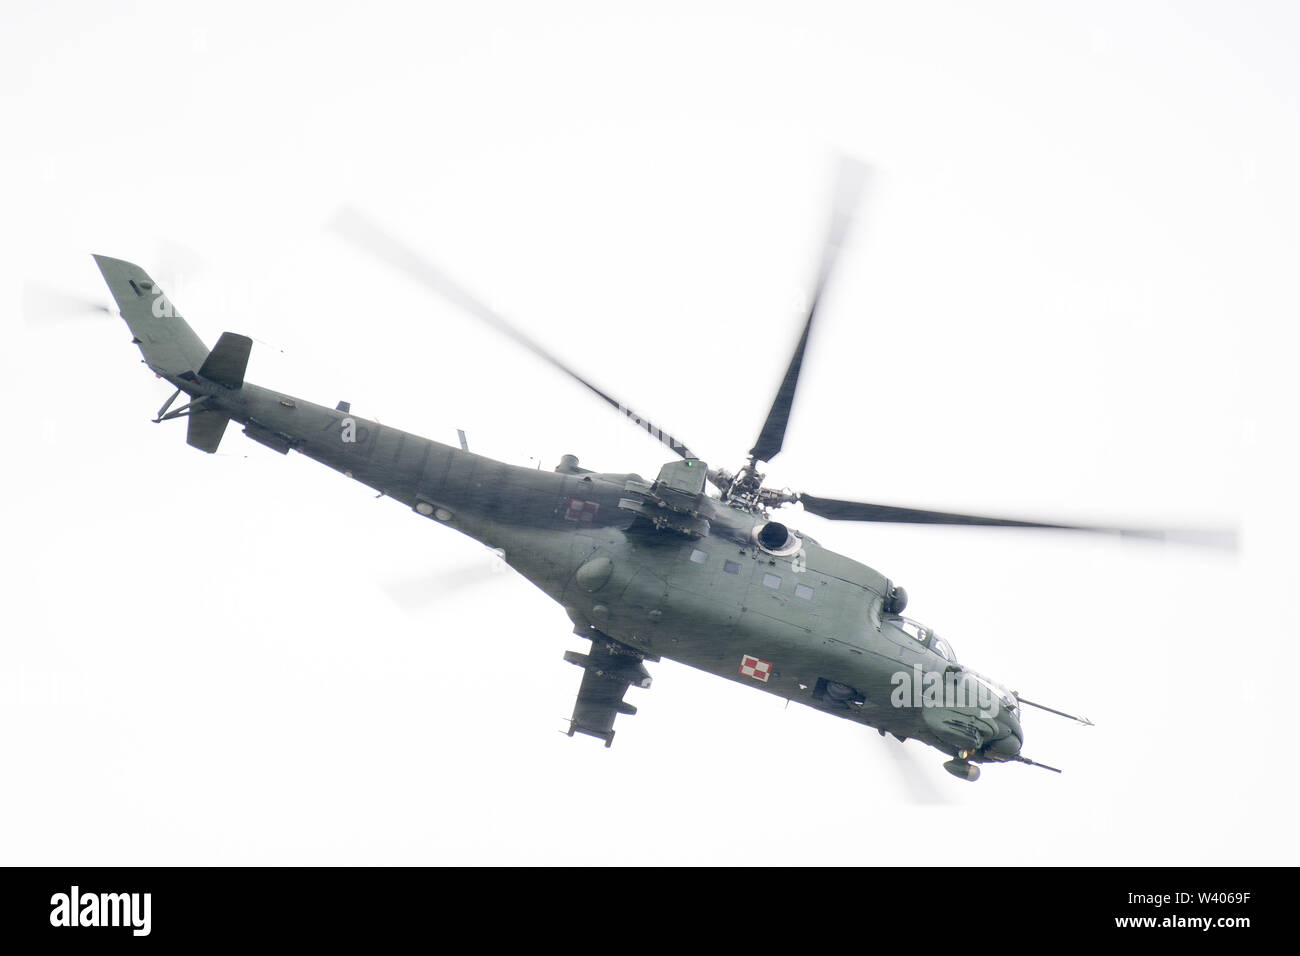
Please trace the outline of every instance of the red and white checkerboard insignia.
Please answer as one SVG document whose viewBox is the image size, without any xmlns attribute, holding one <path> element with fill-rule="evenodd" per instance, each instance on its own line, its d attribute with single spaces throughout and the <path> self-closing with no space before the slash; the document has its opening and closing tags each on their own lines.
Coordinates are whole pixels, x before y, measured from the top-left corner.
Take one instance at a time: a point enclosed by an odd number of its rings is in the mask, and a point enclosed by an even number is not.
<svg viewBox="0 0 1300 956">
<path fill-rule="evenodd" d="M 575 498 L 569 498 L 564 520 L 576 521 L 583 523 L 589 523 L 593 521 L 599 507 L 598 503 L 586 501 Z"/>
<path fill-rule="evenodd" d="M 739 673 L 763 682 L 767 682 L 773 665 L 769 662 L 746 655 L 742 657 Z"/>
</svg>

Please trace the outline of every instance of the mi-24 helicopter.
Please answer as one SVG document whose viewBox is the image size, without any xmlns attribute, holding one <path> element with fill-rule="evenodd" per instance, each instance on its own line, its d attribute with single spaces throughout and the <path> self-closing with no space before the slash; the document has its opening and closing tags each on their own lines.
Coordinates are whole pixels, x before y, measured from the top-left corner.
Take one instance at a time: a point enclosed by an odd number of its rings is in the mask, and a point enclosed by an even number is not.
<svg viewBox="0 0 1300 956">
<path fill-rule="evenodd" d="M 861 165 L 842 163 L 828 235 L 797 346 L 756 441 L 737 471 L 709 467 L 688 447 L 584 377 L 397 240 L 355 211 L 340 213 L 335 229 L 408 277 L 456 303 L 574 380 L 668 447 L 676 455 L 655 477 L 591 471 L 567 454 L 552 473 L 500 462 L 469 451 L 420 437 L 353 415 L 346 401 L 330 409 L 244 380 L 252 339 L 226 331 L 209 350 L 144 270 L 126 261 L 94 257 L 148 367 L 176 388 L 154 420 L 188 419 L 188 444 L 214 454 L 231 420 L 250 438 L 282 454 L 295 450 L 404 504 L 422 519 L 460 531 L 498 552 L 508 564 L 563 607 L 590 651 L 563 655 L 584 671 L 568 730 L 613 743 L 616 716 L 636 714 L 626 690 L 651 686 L 646 664 L 667 658 L 907 740 L 917 739 L 949 756 L 944 768 L 965 781 L 978 779 L 981 763 L 1019 762 L 1047 767 L 1023 756 L 1022 706 L 1041 707 L 960 663 L 949 644 L 928 628 L 903 616 L 907 592 L 878 571 L 826 548 L 770 515 L 781 506 L 798 503 L 811 514 L 834 520 L 1052 529 L 1163 538 L 1169 530 L 1111 528 L 912 509 L 765 488 L 761 468 L 781 451 L 809 337 L 865 176 Z M 1231 544 L 1232 534 L 1202 532 L 1202 543 Z"/>
</svg>

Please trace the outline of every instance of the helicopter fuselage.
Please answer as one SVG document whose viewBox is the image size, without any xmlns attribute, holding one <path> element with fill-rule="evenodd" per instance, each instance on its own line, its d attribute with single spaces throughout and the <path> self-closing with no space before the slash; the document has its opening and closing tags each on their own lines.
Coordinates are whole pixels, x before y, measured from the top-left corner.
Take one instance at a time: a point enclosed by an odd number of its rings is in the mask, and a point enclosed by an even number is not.
<svg viewBox="0 0 1300 956">
<path fill-rule="evenodd" d="M 904 739 L 915 738 L 961 760 L 1014 759 L 1023 739 L 1013 699 L 979 694 L 991 685 L 938 651 L 926 632 L 906 629 L 889 607 L 893 584 L 877 571 L 780 526 L 780 543 L 760 534 L 769 519 L 681 484 L 706 468 L 702 461 L 671 462 L 654 484 L 636 475 L 587 472 L 569 455 L 554 473 L 511 465 L 352 415 L 345 404 L 334 410 L 246 382 L 237 388 L 169 375 L 163 375 L 198 401 L 196 414 L 229 415 L 249 437 L 282 453 L 294 450 L 407 505 L 418 516 L 461 532 L 497 551 L 507 564 L 564 607 L 580 637 L 611 639 L 645 661 L 666 658 Z"/>
</svg>

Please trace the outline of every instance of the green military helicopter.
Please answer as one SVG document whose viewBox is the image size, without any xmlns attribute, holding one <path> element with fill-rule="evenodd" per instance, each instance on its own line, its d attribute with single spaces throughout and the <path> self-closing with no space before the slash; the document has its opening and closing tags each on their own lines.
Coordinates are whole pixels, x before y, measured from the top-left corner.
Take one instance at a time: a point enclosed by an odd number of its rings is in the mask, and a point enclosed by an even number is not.
<svg viewBox="0 0 1300 956">
<path fill-rule="evenodd" d="M 613 742 L 616 716 L 636 714 L 626 689 L 652 684 L 645 663 L 667 658 L 905 739 L 916 738 L 949 756 L 944 768 L 965 781 L 978 779 L 981 763 L 1021 762 L 1060 772 L 1023 756 L 1022 706 L 1035 706 L 1087 724 L 1091 722 L 1029 701 L 959 663 L 950 645 L 928 628 L 901 615 L 908 601 L 904 589 L 870 567 L 822 547 L 812 538 L 771 517 L 771 510 L 799 502 L 807 512 L 835 520 L 1061 529 L 1161 538 L 1170 532 L 1028 521 L 895 507 L 764 488 L 760 467 L 780 453 L 812 325 L 863 181 L 860 168 L 846 166 L 801 336 L 759 436 L 739 470 L 711 469 L 687 446 L 597 387 L 360 214 L 345 211 L 335 223 L 339 230 L 390 265 L 457 303 L 575 380 L 668 447 L 677 456 L 650 482 L 635 474 L 592 472 L 567 454 L 553 473 L 504 463 L 469 452 L 463 436 L 456 448 L 355 416 L 345 401 L 332 409 L 244 381 L 253 340 L 227 331 L 209 351 L 143 268 L 101 255 L 94 257 L 148 367 L 176 388 L 154 421 L 188 418 L 188 444 L 214 454 L 230 421 L 240 423 L 246 436 L 282 454 L 295 450 L 406 505 L 415 515 L 481 541 L 566 610 L 578 635 L 591 641 L 589 653 L 565 652 L 564 659 L 584 670 L 568 731 Z"/>
</svg>

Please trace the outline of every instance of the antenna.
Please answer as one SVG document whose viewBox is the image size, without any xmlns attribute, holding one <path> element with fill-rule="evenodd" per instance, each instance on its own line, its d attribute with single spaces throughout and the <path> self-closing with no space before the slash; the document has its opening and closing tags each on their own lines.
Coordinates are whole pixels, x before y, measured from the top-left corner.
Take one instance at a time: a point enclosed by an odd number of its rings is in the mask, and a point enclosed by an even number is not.
<svg viewBox="0 0 1300 956">
<path fill-rule="evenodd" d="M 1015 761 L 1042 768 L 1059 774 L 1063 772 L 1058 768 L 1052 767 L 1048 765 L 1040 763 L 1025 757 L 1017 755 L 1013 758 Z"/>
<path fill-rule="evenodd" d="M 1085 717 L 1072 715 L 1050 707 L 1036 703 L 1022 697 L 1018 693 L 1013 692 L 1018 702 L 1030 706 L 1076 721 L 1088 726 L 1096 726 L 1093 722 Z"/>
</svg>

